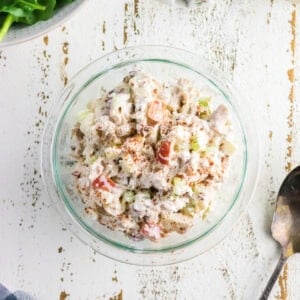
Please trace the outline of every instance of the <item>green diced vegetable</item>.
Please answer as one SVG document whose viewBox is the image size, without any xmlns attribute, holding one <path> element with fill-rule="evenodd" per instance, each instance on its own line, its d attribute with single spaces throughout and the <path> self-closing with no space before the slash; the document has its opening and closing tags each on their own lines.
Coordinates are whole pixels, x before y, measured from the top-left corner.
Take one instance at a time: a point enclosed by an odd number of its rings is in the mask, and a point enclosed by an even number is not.
<svg viewBox="0 0 300 300">
<path fill-rule="evenodd" d="M 203 211 L 204 207 L 204 205 L 202 201 L 200 200 L 190 200 L 190 201 L 181 211 L 183 214 L 188 216 L 193 217 L 201 211 Z"/>
<path fill-rule="evenodd" d="M 176 195 L 181 195 L 183 190 L 185 190 L 185 186 L 186 186 L 185 180 L 179 177 L 174 177 L 173 180 L 173 193 Z"/>
<path fill-rule="evenodd" d="M 85 115 L 84 116 L 80 123 L 80 129 L 84 135 L 88 136 L 91 131 L 91 127 L 94 121 L 94 114 L 91 112 L 90 112 Z"/>
<path fill-rule="evenodd" d="M 235 151 L 235 146 L 230 142 L 231 141 L 225 140 L 222 142 L 221 149 L 225 154 L 232 155 Z"/>
<path fill-rule="evenodd" d="M 206 107 L 208 107 L 211 100 L 211 98 L 209 97 L 205 97 L 207 98 L 201 98 L 198 100 L 198 104 L 201 106 Z"/>
<path fill-rule="evenodd" d="M 201 185 L 202 184 L 197 184 L 195 183 L 192 188 L 192 191 L 197 194 L 201 193 L 201 192 L 203 189 Z"/>
<path fill-rule="evenodd" d="M 127 208 L 128 208 L 130 203 L 134 202 L 135 195 L 133 195 L 135 194 L 131 191 L 128 190 L 124 192 L 121 198 L 121 206 L 124 212 Z"/>
<path fill-rule="evenodd" d="M 195 215 L 195 208 L 193 206 L 189 205 L 185 206 L 181 211 L 181 213 L 187 216 L 192 217 Z"/>
<path fill-rule="evenodd" d="M 81 121 L 83 121 L 88 115 L 92 113 L 91 110 L 87 109 L 85 109 L 80 111 L 79 111 L 77 115 L 78 116 L 78 120 Z"/>
<path fill-rule="evenodd" d="M 207 217 L 209 213 L 211 205 L 211 203 L 209 203 L 209 204 L 205 210 L 202 215 L 202 220 L 205 220 Z"/>
<path fill-rule="evenodd" d="M 190 147 L 192 151 L 196 151 L 200 150 L 200 146 L 198 142 L 197 137 L 194 136 L 191 138 Z"/>
<path fill-rule="evenodd" d="M 97 160 L 97 157 L 94 155 L 90 157 L 90 159 L 89 163 L 92 164 Z"/>
<path fill-rule="evenodd" d="M 120 155 L 120 153 L 114 148 L 107 148 L 105 151 L 105 157 L 108 159 L 115 159 L 119 157 Z"/>
<path fill-rule="evenodd" d="M 204 98 L 200 98 L 198 101 L 199 106 L 201 107 L 200 114 L 200 118 L 203 119 L 207 120 L 210 116 L 211 114 L 210 103 L 211 99 L 210 97 L 206 97 Z"/>
<path fill-rule="evenodd" d="M 122 196 L 122 202 L 131 203 L 134 201 L 134 197 L 135 197 L 134 193 L 131 191 L 125 191 Z"/>
<path fill-rule="evenodd" d="M 211 114 L 211 112 L 209 111 L 205 111 L 200 113 L 200 118 L 205 120 L 209 119 L 209 118 Z"/>
</svg>

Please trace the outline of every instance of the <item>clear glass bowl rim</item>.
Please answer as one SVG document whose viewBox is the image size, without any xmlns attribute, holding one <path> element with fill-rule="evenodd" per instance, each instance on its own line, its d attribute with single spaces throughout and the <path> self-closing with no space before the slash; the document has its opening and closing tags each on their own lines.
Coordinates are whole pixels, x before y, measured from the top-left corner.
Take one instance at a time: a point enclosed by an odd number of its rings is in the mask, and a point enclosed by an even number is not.
<svg viewBox="0 0 300 300">
<path fill-rule="evenodd" d="M 176 59 L 169 59 L 164 56 L 167 51 L 183 57 L 187 56 L 196 58 L 201 60 L 197 55 L 185 50 L 163 46 L 149 45 L 122 49 L 103 56 L 89 64 L 76 74 L 70 81 L 55 104 L 50 114 L 48 122 L 45 129 L 42 156 L 42 164 L 43 176 L 45 184 L 52 200 L 56 198 L 64 201 L 64 211 L 61 210 L 61 205 L 56 206 L 64 221 L 68 220 L 72 222 L 76 222 L 81 228 L 79 234 L 77 225 L 76 231 L 69 223 L 69 227 L 73 233 L 86 243 L 90 245 L 90 239 L 96 238 L 101 244 L 101 248 L 103 248 L 103 243 L 107 247 L 116 249 L 134 256 L 141 255 L 153 258 L 151 265 L 156 264 L 168 264 L 168 259 L 162 263 L 156 263 L 155 256 L 160 255 L 166 255 L 177 252 L 184 252 L 189 246 L 194 245 L 206 239 L 205 237 L 212 234 L 219 229 L 224 221 L 236 206 L 242 191 L 249 176 L 249 167 L 248 154 L 249 146 L 248 137 L 251 136 L 252 141 L 251 143 L 252 151 L 256 152 L 255 156 L 251 153 L 252 166 L 250 177 L 252 177 L 253 191 L 257 181 L 258 165 L 258 142 L 253 141 L 254 135 L 247 129 L 245 134 L 245 127 L 235 106 L 231 101 L 237 94 L 224 74 L 210 66 L 201 62 L 201 66 L 197 65 L 196 67 L 187 64 L 182 60 L 181 62 Z M 55 147 L 60 125 L 69 108 L 76 99 L 79 93 L 93 81 L 107 72 L 125 65 L 140 61 L 151 61 L 175 64 L 188 69 L 199 74 L 204 77 L 215 86 L 229 103 L 236 114 L 241 126 L 245 140 L 245 156 L 243 177 L 228 210 L 221 218 L 206 231 L 197 237 L 175 246 L 168 248 L 151 250 L 128 247 L 123 244 L 119 244 L 105 237 L 101 236 L 90 228 L 75 211 L 64 193 L 64 188 L 59 179 L 59 170 L 56 165 L 55 156 Z M 115 259 L 131 263 L 145 265 L 145 263 L 139 263 L 140 259 L 131 258 L 130 260 L 122 259 L 117 255 L 111 255 L 111 252 L 105 253 L 92 245 L 95 250 L 105 255 Z M 113 64 L 108 64 L 106 69 L 100 69 L 95 73 L 95 66 L 104 62 L 111 57 L 113 57 Z M 199 253 L 195 253 L 192 255 L 179 255 L 180 259 L 176 260 L 175 262 L 187 259 Z M 243 211 L 240 209 L 239 218 L 250 202 L 251 196 L 250 194 L 248 201 L 244 201 Z M 134 59 L 126 59 L 128 53 L 133 52 Z M 52 137 L 48 127 L 55 128 Z M 227 235 L 223 233 L 222 237 L 216 238 L 216 243 Z M 51 179 L 46 171 L 51 166 Z M 93 74 L 85 78 L 85 74 L 89 72 L 93 70 Z M 143 57 L 143 53 L 149 53 L 153 53 L 149 56 Z M 80 86 L 76 86 L 76 80 L 81 82 Z M 256 157 L 256 161 L 253 161 L 253 157 Z M 53 201 L 57 204 L 60 201 Z M 64 109 L 59 111 L 62 106 Z M 51 141 L 49 146 L 49 137 Z M 85 235 L 81 230 L 85 231 Z"/>
<path fill-rule="evenodd" d="M 80 216 L 69 199 L 64 185 L 61 179 L 60 174 L 61 170 L 58 161 L 57 147 L 59 135 L 63 121 L 73 103 L 79 94 L 94 81 L 111 70 L 115 70 L 128 64 L 132 64 L 142 62 L 158 62 L 177 65 L 184 68 L 187 67 L 189 71 L 199 72 L 191 69 L 183 64 L 179 64 L 171 60 L 145 59 L 141 60 L 137 59 L 138 60 L 130 60 L 125 63 L 122 63 L 114 65 L 109 69 L 100 72 L 86 82 L 70 100 L 58 122 L 55 132 L 52 150 L 53 151 L 52 156 L 53 171 L 56 185 L 58 188 L 58 193 L 75 220 L 81 224 L 89 233 L 107 243 L 125 250 L 142 253 L 161 252 L 167 252 L 179 249 L 184 247 L 203 238 L 218 226 L 226 216 L 234 205 L 237 200 L 245 178 L 245 172 L 247 161 L 247 147 L 244 132 L 242 127 L 245 149 L 245 154 L 243 164 L 243 174 L 237 189 L 231 202 L 226 212 L 214 223 L 205 231 L 192 239 L 190 239 L 175 246 L 166 247 L 157 249 L 143 249 L 131 247 L 124 244 L 116 242 L 100 234 L 88 225 Z M 205 76 L 205 73 L 200 75 L 204 77 L 222 93 L 224 98 L 232 107 L 234 109 L 227 95 L 211 80 Z"/>
</svg>

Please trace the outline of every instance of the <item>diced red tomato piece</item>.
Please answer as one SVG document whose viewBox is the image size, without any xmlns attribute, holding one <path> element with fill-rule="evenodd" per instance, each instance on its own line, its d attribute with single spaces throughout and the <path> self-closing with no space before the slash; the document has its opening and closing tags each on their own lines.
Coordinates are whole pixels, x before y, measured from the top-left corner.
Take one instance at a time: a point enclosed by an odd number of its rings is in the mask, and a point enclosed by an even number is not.
<svg viewBox="0 0 300 300">
<path fill-rule="evenodd" d="M 163 142 L 159 149 L 157 153 L 157 159 L 161 164 L 168 165 L 169 163 L 169 159 L 171 147 L 171 142 L 167 141 Z"/>
<path fill-rule="evenodd" d="M 163 121 L 165 117 L 165 107 L 162 101 L 158 100 L 152 100 L 154 101 L 150 102 L 147 113 L 147 117 L 154 123 L 159 123 Z"/>
<path fill-rule="evenodd" d="M 147 224 L 144 224 L 141 230 L 141 233 L 145 236 L 152 240 L 157 240 L 161 238 L 161 229 L 159 225 L 160 224 L 151 224 L 145 223 Z"/>
<path fill-rule="evenodd" d="M 92 185 L 94 188 L 98 188 L 102 189 L 106 191 L 110 191 L 112 187 L 116 186 L 115 182 L 110 179 L 111 178 L 107 178 L 103 175 L 101 175 L 95 179 L 94 180 L 92 183 Z"/>
</svg>

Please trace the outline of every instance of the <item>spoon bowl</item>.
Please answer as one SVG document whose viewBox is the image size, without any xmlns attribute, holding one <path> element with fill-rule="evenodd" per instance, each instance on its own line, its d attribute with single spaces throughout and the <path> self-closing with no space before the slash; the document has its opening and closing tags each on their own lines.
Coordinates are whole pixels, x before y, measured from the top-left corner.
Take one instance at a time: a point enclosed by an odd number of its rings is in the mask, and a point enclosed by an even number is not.
<svg viewBox="0 0 300 300">
<path fill-rule="evenodd" d="M 273 238 L 281 244 L 284 256 L 288 257 L 297 252 L 300 252 L 300 184 L 300 165 L 291 171 L 285 179 L 281 186 L 278 194 L 276 208 L 274 213 L 273 220 L 271 227 L 272 234 Z"/>
<path fill-rule="evenodd" d="M 282 245 L 282 252 L 278 263 L 260 299 L 263 300 L 267 299 L 276 281 L 287 258 L 296 253 L 300 252 L 300 166 L 298 166 L 289 173 L 284 180 L 279 190 L 277 198 L 276 206 L 271 227 L 272 237 Z"/>
</svg>

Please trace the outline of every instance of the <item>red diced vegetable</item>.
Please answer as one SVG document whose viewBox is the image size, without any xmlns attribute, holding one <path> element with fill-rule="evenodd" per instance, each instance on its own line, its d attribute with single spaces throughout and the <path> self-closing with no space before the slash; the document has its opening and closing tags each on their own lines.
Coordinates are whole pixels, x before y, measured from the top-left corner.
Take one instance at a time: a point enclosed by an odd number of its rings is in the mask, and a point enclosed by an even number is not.
<svg viewBox="0 0 300 300">
<path fill-rule="evenodd" d="M 169 163 L 169 159 L 171 147 L 171 142 L 167 141 L 163 142 L 158 151 L 157 155 L 157 159 L 161 164 L 168 165 Z"/>
<path fill-rule="evenodd" d="M 110 191 L 112 187 L 116 186 L 115 182 L 110 179 L 111 178 L 107 178 L 103 175 L 101 175 L 95 179 L 92 183 L 92 185 L 94 188 L 98 188 L 102 189 L 106 191 Z"/>
</svg>

